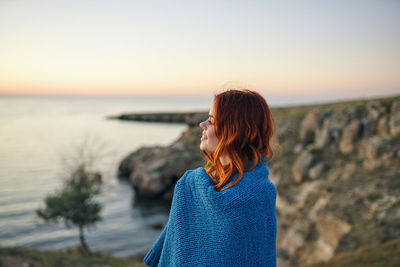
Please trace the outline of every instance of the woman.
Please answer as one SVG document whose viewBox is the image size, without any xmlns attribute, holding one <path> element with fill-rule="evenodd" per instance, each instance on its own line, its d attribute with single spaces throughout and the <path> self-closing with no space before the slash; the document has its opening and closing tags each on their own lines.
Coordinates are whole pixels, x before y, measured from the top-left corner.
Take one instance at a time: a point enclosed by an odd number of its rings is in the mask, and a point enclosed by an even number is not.
<svg viewBox="0 0 400 267">
<path fill-rule="evenodd" d="M 152 248 L 145 257 L 144 262 L 150 266 L 276 266 L 276 188 L 269 180 L 269 171 L 267 163 L 272 157 L 273 153 L 270 142 L 275 130 L 272 114 L 264 98 L 256 92 L 247 90 L 230 90 L 215 96 L 214 103 L 210 110 L 208 119 L 199 125 L 203 130 L 200 147 L 207 161 L 205 167 L 187 171 L 176 184 L 168 223 Z"/>
</svg>

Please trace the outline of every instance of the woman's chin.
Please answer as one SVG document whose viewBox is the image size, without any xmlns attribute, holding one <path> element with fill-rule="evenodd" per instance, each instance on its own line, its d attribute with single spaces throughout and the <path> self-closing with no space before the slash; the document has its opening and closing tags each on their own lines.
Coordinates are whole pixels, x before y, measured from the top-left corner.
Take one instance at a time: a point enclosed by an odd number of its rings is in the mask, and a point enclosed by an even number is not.
<svg viewBox="0 0 400 267">
<path fill-rule="evenodd" d="M 201 151 L 208 153 L 210 153 L 206 147 L 202 142 L 199 147 Z"/>
<path fill-rule="evenodd" d="M 201 151 L 205 151 L 205 149 L 204 145 L 200 144 L 199 147 Z"/>
</svg>

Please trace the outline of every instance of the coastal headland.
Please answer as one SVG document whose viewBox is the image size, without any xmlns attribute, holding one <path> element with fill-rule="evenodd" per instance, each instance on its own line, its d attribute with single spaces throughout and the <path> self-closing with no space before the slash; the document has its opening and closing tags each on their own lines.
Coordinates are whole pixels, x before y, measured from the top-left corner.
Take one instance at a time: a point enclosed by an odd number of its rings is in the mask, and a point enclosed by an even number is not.
<svg viewBox="0 0 400 267">
<path fill-rule="evenodd" d="M 382 98 L 366 99 L 324 104 L 272 108 L 277 131 L 273 141 L 275 155 L 268 163 L 270 170 L 270 179 L 277 186 L 278 192 L 277 205 L 278 227 L 278 255 L 282 266 L 305 266 L 325 262 L 342 253 L 352 253 L 368 245 L 380 245 L 400 237 L 399 217 L 400 196 L 400 96 Z M 143 147 L 129 154 L 121 161 L 118 171 L 120 179 L 129 179 L 138 198 L 160 198 L 170 202 L 175 183 L 185 171 L 204 165 L 204 159 L 199 149 L 201 130 L 197 123 L 207 118 L 207 111 L 203 112 L 172 114 L 155 113 L 151 114 L 127 114 L 112 117 L 117 119 L 129 120 L 186 123 L 190 126 L 177 140 L 168 146 Z"/>
<path fill-rule="evenodd" d="M 183 123 L 187 124 L 191 127 L 196 126 L 206 115 L 207 117 L 207 112 L 188 112 L 174 113 L 168 112 L 164 113 L 160 112 L 158 113 L 131 113 L 123 114 L 115 116 L 109 116 L 108 119 L 115 119 L 131 121 L 155 122 L 172 123 Z"/>
</svg>

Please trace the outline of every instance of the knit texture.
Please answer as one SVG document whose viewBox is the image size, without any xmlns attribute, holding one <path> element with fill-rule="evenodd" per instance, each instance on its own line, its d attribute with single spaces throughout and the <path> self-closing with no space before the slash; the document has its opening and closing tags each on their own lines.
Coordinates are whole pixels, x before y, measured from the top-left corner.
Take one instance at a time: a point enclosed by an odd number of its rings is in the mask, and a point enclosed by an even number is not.
<svg viewBox="0 0 400 267">
<path fill-rule="evenodd" d="M 266 162 L 259 162 L 255 168 L 245 173 L 239 183 L 224 191 L 218 192 L 212 185 L 212 180 L 203 168 L 187 171 L 176 184 L 168 222 L 158 239 L 145 257 L 144 262 L 150 266 L 276 266 L 276 233 L 277 229 L 276 214 L 276 187 L 269 180 L 269 170 Z"/>
</svg>

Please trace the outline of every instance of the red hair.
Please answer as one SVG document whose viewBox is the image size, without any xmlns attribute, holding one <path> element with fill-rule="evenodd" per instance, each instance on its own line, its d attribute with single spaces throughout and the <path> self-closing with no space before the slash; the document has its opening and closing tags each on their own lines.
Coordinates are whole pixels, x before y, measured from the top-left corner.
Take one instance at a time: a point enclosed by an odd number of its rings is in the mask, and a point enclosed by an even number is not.
<svg viewBox="0 0 400 267">
<path fill-rule="evenodd" d="M 206 172 L 215 182 L 214 186 L 217 191 L 223 191 L 237 184 L 241 179 L 244 172 L 253 169 L 262 158 L 266 156 L 268 162 L 274 154 L 270 143 L 271 139 L 275 132 L 275 126 L 271 111 L 265 99 L 259 93 L 248 90 L 229 90 L 215 96 L 214 101 L 214 116 L 215 134 L 219 141 L 218 146 L 212 154 L 202 151 L 207 160 L 205 167 Z M 229 157 L 229 164 L 223 166 L 220 159 L 223 155 Z M 238 172 L 237 179 L 228 186 L 223 188 L 228 182 L 231 177 Z M 245 166 L 252 162 L 251 166 L 245 169 Z"/>
</svg>

